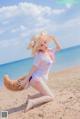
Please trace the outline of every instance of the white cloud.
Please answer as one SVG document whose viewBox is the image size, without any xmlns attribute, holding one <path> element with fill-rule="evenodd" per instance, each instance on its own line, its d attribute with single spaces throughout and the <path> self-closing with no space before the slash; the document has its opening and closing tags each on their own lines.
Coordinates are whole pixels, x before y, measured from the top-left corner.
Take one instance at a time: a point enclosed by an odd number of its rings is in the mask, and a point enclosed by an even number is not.
<svg viewBox="0 0 80 119">
<path fill-rule="evenodd" d="M 5 36 L 6 36 L 7 33 L 10 37 L 9 40 L 11 40 L 13 36 L 13 39 L 15 34 L 19 34 L 19 39 L 24 39 L 25 36 L 28 41 L 27 37 L 28 38 L 32 36 L 30 35 L 34 35 L 33 34 L 41 31 L 46 30 L 49 32 L 54 32 L 58 30 L 59 29 L 63 29 L 72 27 L 76 25 L 79 25 L 80 23 L 80 19 L 78 19 L 76 18 L 62 24 L 58 23 L 60 22 L 54 21 L 54 18 L 56 18 L 56 16 L 60 16 L 64 13 L 65 13 L 67 9 L 66 8 L 64 9 L 55 9 L 48 6 L 42 6 L 30 3 L 24 2 L 22 2 L 17 5 L 4 7 L 0 8 L 0 21 L 3 25 L 3 31 L 1 28 L 0 33 L 1 35 L 5 30 L 6 32 Z M 70 8 L 71 6 L 70 4 L 66 4 L 67 8 Z M 13 45 L 15 44 L 11 42 L 10 42 L 8 43 Z M 3 37 L 5 38 L 0 40 L 3 40 L 5 41 L 6 37 Z"/>
<path fill-rule="evenodd" d="M 2 17 L 4 19 L 8 19 L 15 16 L 19 14 L 19 9 L 18 11 L 17 6 L 3 6 L 5 7 L 1 7 L 0 10 L 0 17 Z"/>
<path fill-rule="evenodd" d="M 66 9 L 54 9 L 56 10 L 52 10 L 53 15 L 54 14 L 58 14 L 58 15 L 63 13 L 66 12 Z"/>
<path fill-rule="evenodd" d="M 42 6 L 30 3 L 24 2 L 25 3 L 20 3 L 17 5 L 12 6 L 2 7 L 0 9 L 0 16 L 4 17 L 5 18 L 9 18 L 14 17 L 21 14 L 31 15 L 35 17 L 36 16 L 44 15 L 45 14 L 49 14 L 47 15 L 52 14 L 60 14 L 66 11 L 64 10 L 66 9 L 53 9 L 47 6 L 42 7 L 44 6 Z"/>
<path fill-rule="evenodd" d="M 19 7 L 26 15 L 30 15 L 29 14 L 33 16 L 34 17 L 38 17 L 46 15 L 56 15 L 54 14 L 58 15 L 56 14 L 61 14 L 67 10 L 65 9 L 55 9 L 48 6 L 42 6 L 30 3 L 27 3 L 23 2 L 25 3 L 21 3 L 20 2 Z"/>
<path fill-rule="evenodd" d="M 80 16 L 79 16 L 75 18 L 73 18 L 64 23 L 63 24 L 61 27 L 62 28 L 72 28 L 79 27 L 80 25 Z"/>
<path fill-rule="evenodd" d="M 23 25 L 21 25 L 20 28 L 22 31 L 26 30 L 26 27 Z"/>
<path fill-rule="evenodd" d="M 5 40 L 1 40 L 0 43 L 0 49 L 7 48 L 9 48 L 11 46 L 15 46 L 13 47 L 20 45 L 20 42 L 18 38 L 16 39 Z"/>
<path fill-rule="evenodd" d="M 72 35 L 71 37 L 69 30 L 68 32 L 68 29 L 71 30 L 72 33 L 74 27 L 79 28 L 80 24 L 80 17 L 75 17 L 77 18 L 71 19 L 66 21 L 64 17 L 65 16 L 63 13 L 67 14 L 66 13 L 68 9 L 69 10 L 72 6 L 70 4 L 66 4 L 66 8 L 64 9 L 55 9 L 48 6 L 42 6 L 30 3 L 24 2 L 25 3 L 20 3 L 17 5 L 11 6 L 7 6 L 0 8 L 0 50 L 5 50 L 5 51 L 4 55 L 8 53 L 9 53 L 10 49 L 8 48 L 11 48 L 11 54 L 13 51 L 14 55 L 13 57 L 15 58 L 15 53 L 16 51 L 17 53 L 17 58 L 25 56 L 23 54 L 26 56 L 26 52 L 25 50 L 26 44 L 24 43 L 27 43 L 31 37 L 33 35 L 41 31 L 47 30 L 48 32 L 53 33 L 58 32 L 56 31 L 60 31 L 63 33 L 61 34 L 60 35 L 61 42 L 63 45 L 63 47 L 67 47 L 72 45 L 73 41 L 75 45 L 75 32 L 74 35 L 74 40 Z M 78 44 L 79 42 L 79 35 L 78 33 L 77 38 Z M 65 21 L 62 24 L 61 20 Z M 67 33 L 66 34 L 65 29 L 67 29 Z M 10 56 L 8 59 L 9 60 L 11 60 Z M 1 53 L 1 57 L 2 57 L 2 52 L 0 52 Z M 14 52 L 14 47 L 15 49 L 15 51 Z M 71 41 L 72 38 L 72 43 Z M 5 31 L 5 35 L 4 33 Z M 18 57 L 18 53 L 19 55 Z M 1 62 L 1 59 L 0 60 Z"/>
<path fill-rule="evenodd" d="M 21 31 L 21 32 L 25 32 L 26 31 L 26 27 L 24 25 L 20 25 L 18 28 L 17 26 L 12 29 L 11 32 L 13 33 Z"/>
<path fill-rule="evenodd" d="M 53 9 L 50 7 L 46 6 L 42 6 L 30 3 L 25 2 L 21 2 L 23 3 L 19 3 L 18 5 L 9 6 L 5 6 L 0 8 L 0 21 L 4 27 L 3 26 L 3 30 L 0 30 L 0 34 L 1 34 L 5 31 L 6 32 L 5 37 L 6 35 L 6 34 L 10 34 L 8 35 L 12 37 L 11 38 L 13 37 L 11 33 L 13 33 L 13 35 L 18 33 L 19 31 L 20 33 L 21 34 L 23 35 L 21 37 L 29 36 L 29 35 L 41 30 L 41 29 L 44 30 L 48 29 L 48 27 L 52 25 L 55 26 L 55 24 L 52 20 L 52 19 L 49 18 L 52 16 L 59 15 L 66 11 L 65 9 Z M 7 38 L 4 38 L 4 39 L 5 40 Z M 3 40 L 2 38 L 1 40 Z"/>
</svg>

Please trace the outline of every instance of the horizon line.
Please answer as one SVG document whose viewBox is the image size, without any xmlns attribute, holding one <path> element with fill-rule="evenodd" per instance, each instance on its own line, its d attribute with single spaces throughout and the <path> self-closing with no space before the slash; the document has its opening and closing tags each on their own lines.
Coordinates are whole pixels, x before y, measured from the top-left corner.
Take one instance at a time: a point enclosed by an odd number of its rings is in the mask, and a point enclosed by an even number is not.
<svg viewBox="0 0 80 119">
<path fill-rule="evenodd" d="M 12 64 L 13 63 L 20 62 L 20 61 L 32 58 L 32 55 L 31 57 L 21 58 L 23 59 L 16 60 L 9 62 L 5 62 L 7 63 L 0 64 L 0 67 L 4 65 Z M 80 47 L 80 45 L 75 45 L 77 46 L 72 46 L 67 48 L 61 49 L 61 51 L 68 50 L 73 48 Z"/>
</svg>

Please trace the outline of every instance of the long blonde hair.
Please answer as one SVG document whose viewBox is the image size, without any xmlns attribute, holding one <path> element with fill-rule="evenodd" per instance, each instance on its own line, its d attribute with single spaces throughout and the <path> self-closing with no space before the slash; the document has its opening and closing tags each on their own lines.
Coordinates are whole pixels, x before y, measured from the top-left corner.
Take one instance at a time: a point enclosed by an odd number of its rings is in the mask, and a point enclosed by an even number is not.
<svg viewBox="0 0 80 119">
<path fill-rule="evenodd" d="M 41 32 L 41 33 L 32 37 L 30 42 L 27 48 L 32 50 L 32 55 L 35 55 L 37 53 L 39 46 L 41 42 L 40 37 L 41 39 L 41 36 L 45 37 L 48 43 L 49 42 L 53 40 L 53 36 L 48 35 L 47 32 Z"/>
</svg>

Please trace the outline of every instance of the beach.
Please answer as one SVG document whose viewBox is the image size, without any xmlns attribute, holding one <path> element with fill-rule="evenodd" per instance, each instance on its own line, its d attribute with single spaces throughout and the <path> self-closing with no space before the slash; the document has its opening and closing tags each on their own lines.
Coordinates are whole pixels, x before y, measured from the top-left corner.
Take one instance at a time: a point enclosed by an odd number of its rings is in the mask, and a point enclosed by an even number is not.
<svg viewBox="0 0 80 119">
<path fill-rule="evenodd" d="M 8 90 L 3 86 L 0 90 L 0 111 L 8 111 L 9 115 L 8 116 L 9 119 L 80 119 L 80 66 L 76 66 L 78 67 L 74 67 L 66 69 L 62 71 L 56 72 L 51 72 L 49 75 L 49 77 L 48 84 L 54 95 L 54 100 L 52 102 L 46 103 L 37 107 L 34 108 L 25 113 L 23 111 L 25 102 L 27 98 L 27 94 L 34 95 L 36 93 L 37 93 L 34 89 L 30 87 L 28 90 L 24 90 L 19 92 L 12 92 Z"/>
</svg>

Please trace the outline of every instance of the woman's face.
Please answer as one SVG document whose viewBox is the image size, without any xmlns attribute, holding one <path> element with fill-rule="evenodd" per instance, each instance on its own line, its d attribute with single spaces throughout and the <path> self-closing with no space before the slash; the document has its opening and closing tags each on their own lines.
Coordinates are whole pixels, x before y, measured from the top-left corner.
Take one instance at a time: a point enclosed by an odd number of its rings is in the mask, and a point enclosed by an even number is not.
<svg viewBox="0 0 80 119">
<path fill-rule="evenodd" d="M 44 51 L 45 52 L 48 48 L 48 44 L 46 38 L 43 36 L 40 37 L 40 42 L 38 50 Z"/>
</svg>

